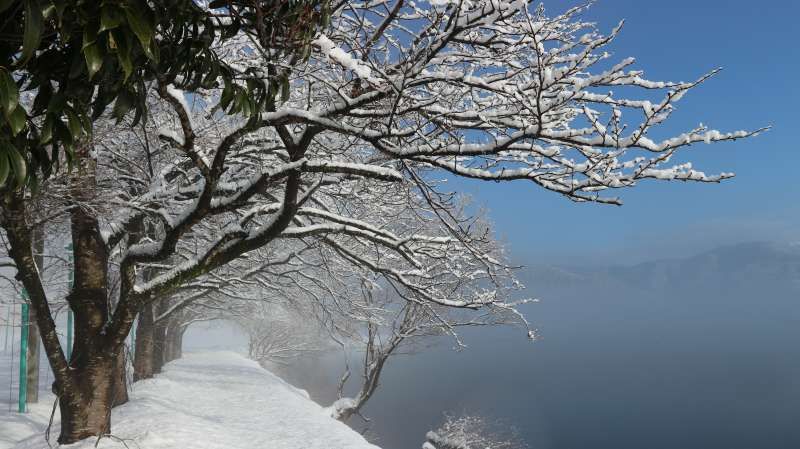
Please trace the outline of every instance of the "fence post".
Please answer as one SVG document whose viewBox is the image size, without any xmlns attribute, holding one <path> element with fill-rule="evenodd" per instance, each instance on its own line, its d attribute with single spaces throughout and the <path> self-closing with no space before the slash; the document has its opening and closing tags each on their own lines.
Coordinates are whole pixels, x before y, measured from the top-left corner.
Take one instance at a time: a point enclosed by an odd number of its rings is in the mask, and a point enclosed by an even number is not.
<svg viewBox="0 0 800 449">
<path fill-rule="evenodd" d="M 27 354 L 29 322 L 29 305 L 27 301 L 27 291 L 23 288 L 22 294 L 23 298 L 21 320 L 20 358 L 19 392 L 18 405 L 18 413 L 27 413 Z"/>
<path fill-rule="evenodd" d="M 73 313 L 69 304 L 67 304 L 67 331 L 66 352 L 67 362 L 71 360 L 72 347 L 73 343 Z M 64 248 L 68 251 L 69 269 L 69 285 L 70 293 L 74 285 L 74 269 L 73 246 L 71 242 Z"/>
</svg>

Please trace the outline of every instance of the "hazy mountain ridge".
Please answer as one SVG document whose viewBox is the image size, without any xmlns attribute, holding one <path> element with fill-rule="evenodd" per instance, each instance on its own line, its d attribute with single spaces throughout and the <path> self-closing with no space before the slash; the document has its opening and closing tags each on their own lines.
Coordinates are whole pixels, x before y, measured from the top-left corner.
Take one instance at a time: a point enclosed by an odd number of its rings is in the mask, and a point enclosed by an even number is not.
<svg viewBox="0 0 800 449">
<path fill-rule="evenodd" d="M 538 264 L 532 264 L 523 269 L 522 277 L 529 288 L 550 290 L 554 289 L 595 287 L 600 288 L 629 288 L 662 289 L 680 286 L 705 287 L 723 284 L 733 286 L 740 284 L 772 283 L 800 285 L 800 244 L 764 242 L 748 242 L 739 244 L 723 246 L 684 258 L 662 259 L 626 266 L 621 265 L 582 267 L 575 267 Z"/>
</svg>

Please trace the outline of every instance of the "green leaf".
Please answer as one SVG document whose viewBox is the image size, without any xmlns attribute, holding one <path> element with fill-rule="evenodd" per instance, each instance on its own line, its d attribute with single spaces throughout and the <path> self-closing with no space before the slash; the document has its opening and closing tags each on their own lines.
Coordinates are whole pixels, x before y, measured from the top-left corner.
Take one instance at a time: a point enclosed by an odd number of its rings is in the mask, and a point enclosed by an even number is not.
<svg viewBox="0 0 800 449">
<path fill-rule="evenodd" d="M 226 83 L 225 87 L 221 93 L 220 102 L 220 106 L 223 111 L 227 110 L 227 109 L 234 97 L 234 91 L 230 83 Z"/>
<path fill-rule="evenodd" d="M 70 67 L 68 75 L 69 79 L 72 80 L 77 79 L 82 77 L 86 75 L 85 66 L 85 59 L 82 52 L 74 52 L 70 62 Z"/>
<path fill-rule="evenodd" d="M 43 145 L 49 143 L 52 138 L 53 125 L 53 121 L 52 117 L 49 113 L 45 118 L 43 124 L 41 128 L 41 134 L 40 138 Z"/>
<path fill-rule="evenodd" d="M 96 43 L 98 35 L 98 25 L 95 21 L 86 25 L 83 30 L 82 50 Z"/>
<path fill-rule="evenodd" d="M 131 56 L 131 49 L 127 42 L 126 37 L 123 33 L 116 31 L 112 33 L 117 44 L 117 56 L 119 63 L 122 68 L 125 75 L 124 81 L 127 81 L 134 69 L 133 62 Z"/>
<path fill-rule="evenodd" d="M 53 124 L 53 145 L 55 145 L 59 142 L 63 145 L 67 145 L 72 143 L 74 141 L 73 136 L 70 130 L 66 124 L 59 117 L 55 117 Z"/>
<path fill-rule="evenodd" d="M 71 109 L 66 109 L 65 113 L 67 117 L 69 131 L 73 138 L 73 140 L 78 140 L 82 133 L 82 127 L 81 122 L 77 114 Z"/>
<path fill-rule="evenodd" d="M 5 69 L 0 69 L 0 99 L 2 110 L 7 114 L 13 111 L 17 107 L 19 99 L 19 94 L 18 87 L 9 73 Z"/>
<path fill-rule="evenodd" d="M 107 2 L 102 8 L 101 15 L 101 22 L 99 31 L 101 32 L 117 28 L 125 21 L 125 13 L 115 5 Z"/>
<path fill-rule="evenodd" d="M 0 155 L 0 186 L 4 185 L 8 177 L 10 170 L 10 163 L 4 151 Z"/>
<path fill-rule="evenodd" d="M 51 3 L 52 4 L 47 4 L 43 9 L 43 19 L 46 21 L 54 18 L 57 17 L 58 11 L 56 7 L 56 6 Z"/>
<path fill-rule="evenodd" d="M 69 2 L 60 1 L 56 1 L 54 7 L 55 5 L 56 11 L 56 15 L 58 19 L 59 26 L 61 26 L 63 17 L 66 10 L 69 5 L 67 3 Z"/>
<path fill-rule="evenodd" d="M 135 103 L 135 97 L 129 92 L 123 90 L 117 97 L 115 103 L 112 113 L 113 117 L 117 119 L 117 122 L 121 121 L 128 112 L 134 107 Z"/>
<path fill-rule="evenodd" d="M 99 47 L 96 42 L 83 49 L 84 56 L 86 61 L 88 73 L 90 79 L 99 71 L 102 66 L 103 60 L 102 54 Z"/>
<path fill-rule="evenodd" d="M 229 112 L 231 114 L 235 114 L 239 113 L 242 109 L 245 95 L 244 93 L 237 90 L 234 95 L 233 99 L 233 103 Z"/>
<path fill-rule="evenodd" d="M 33 55 L 39 46 L 41 41 L 44 23 L 42 9 L 39 0 L 25 0 L 25 19 L 23 41 L 23 47 L 20 64 L 25 64 Z"/>
<path fill-rule="evenodd" d="M 242 114 L 245 116 L 250 116 L 250 115 L 252 111 L 252 105 L 250 99 L 250 97 L 245 94 L 243 94 L 243 99 L 241 104 L 242 108 Z"/>
<path fill-rule="evenodd" d="M 15 136 L 21 132 L 25 128 L 27 121 L 27 115 L 23 107 L 16 107 L 12 112 L 5 114 L 12 131 L 12 135 Z"/>
<path fill-rule="evenodd" d="M 39 86 L 39 87 L 34 100 L 31 111 L 31 115 L 34 116 L 41 115 L 47 108 L 53 95 L 53 91 L 51 83 L 48 81 L 46 81 Z"/>
<path fill-rule="evenodd" d="M 16 185 L 20 186 L 24 185 L 27 174 L 27 165 L 25 159 L 13 145 L 8 145 L 8 156 L 12 166 L 12 170 L 15 176 Z"/>
<path fill-rule="evenodd" d="M 54 113 L 60 115 L 64 108 L 67 106 L 65 93 L 61 92 L 57 92 L 51 96 L 50 100 L 47 106 L 48 113 Z"/>
<path fill-rule="evenodd" d="M 138 39 L 145 54 L 150 60 L 158 60 L 152 50 L 152 43 L 155 32 L 155 21 L 152 16 L 152 12 L 146 2 L 136 2 L 136 7 L 126 7 L 124 11 L 129 25 L 131 29 Z"/>
</svg>

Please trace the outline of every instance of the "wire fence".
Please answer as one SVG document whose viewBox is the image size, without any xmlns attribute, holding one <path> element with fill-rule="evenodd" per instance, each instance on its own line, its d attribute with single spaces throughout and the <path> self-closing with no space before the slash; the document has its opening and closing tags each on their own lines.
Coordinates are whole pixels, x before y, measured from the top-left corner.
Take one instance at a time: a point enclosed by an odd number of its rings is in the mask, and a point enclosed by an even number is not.
<svg viewBox="0 0 800 449">
<path fill-rule="evenodd" d="M 0 303 L 0 337 L 3 341 L 0 345 L 0 406 L 4 412 L 16 412 L 19 398 L 20 360 L 22 328 L 22 303 Z M 28 389 L 48 389 L 53 381 L 53 375 L 51 371 L 40 341 L 35 342 L 39 347 L 39 381 L 38 385 L 28 385 Z"/>
</svg>

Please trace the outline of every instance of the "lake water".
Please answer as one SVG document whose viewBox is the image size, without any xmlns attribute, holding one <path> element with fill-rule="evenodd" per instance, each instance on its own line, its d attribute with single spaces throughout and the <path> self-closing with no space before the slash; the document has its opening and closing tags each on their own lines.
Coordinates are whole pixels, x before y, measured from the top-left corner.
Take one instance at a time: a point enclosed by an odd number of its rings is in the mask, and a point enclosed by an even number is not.
<svg viewBox="0 0 800 449">
<path fill-rule="evenodd" d="M 683 273 L 677 282 L 665 267 L 645 267 L 647 273 L 632 271 L 635 279 L 605 272 L 567 281 L 544 282 L 533 275 L 528 284 L 538 283 L 543 302 L 525 309 L 544 335 L 542 340 L 531 344 L 521 332 L 506 328 L 465 334 L 470 349 L 459 352 L 450 351 L 446 342 L 413 355 L 391 359 L 380 388 L 365 410 L 373 439 L 385 449 L 419 448 L 426 432 L 440 423 L 443 411 L 476 413 L 500 420 L 505 425 L 516 427 L 532 449 L 781 449 L 800 448 L 800 291 L 790 273 L 763 273 L 763 264 L 754 275 L 752 264 L 744 272 L 722 267 L 705 274 L 690 265 L 680 267 L 693 273 L 693 280 Z M 336 379 L 336 357 L 301 364 L 292 370 L 292 378 L 321 402 L 331 401 Z M 356 417 L 354 426 L 363 428 Z M 701 259 L 699 267 L 708 267 Z"/>
</svg>

